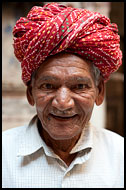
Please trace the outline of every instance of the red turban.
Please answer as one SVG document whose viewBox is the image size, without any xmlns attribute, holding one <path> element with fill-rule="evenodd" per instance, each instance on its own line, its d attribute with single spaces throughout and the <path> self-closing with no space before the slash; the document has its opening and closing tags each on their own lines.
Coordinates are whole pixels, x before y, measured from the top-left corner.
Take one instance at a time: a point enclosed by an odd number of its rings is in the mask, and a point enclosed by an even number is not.
<svg viewBox="0 0 126 190">
<path fill-rule="evenodd" d="M 105 81 L 109 78 L 110 74 L 116 71 L 122 63 L 122 53 L 120 49 L 120 38 L 118 34 L 118 29 L 116 24 L 110 23 L 110 19 L 104 16 L 99 13 L 90 11 L 85 9 L 67 7 L 63 5 L 55 3 L 47 4 L 42 7 L 39 6 L 35 6 L 31 9 L 26 18 L 22 17 L 17 21 L 15 26 L 13 30 L 14 40 L 14 52 L 17 59 L 21 62 L 22 72 L 22 78 L 25 84 L 31 80 L 31 75 L 42 63 L 48 56 L 57 54 L 62 51 L 78 54 L 84 58 L 89 60 L 94 63 L 95 66 L 98 67 Z"/>
</svg>

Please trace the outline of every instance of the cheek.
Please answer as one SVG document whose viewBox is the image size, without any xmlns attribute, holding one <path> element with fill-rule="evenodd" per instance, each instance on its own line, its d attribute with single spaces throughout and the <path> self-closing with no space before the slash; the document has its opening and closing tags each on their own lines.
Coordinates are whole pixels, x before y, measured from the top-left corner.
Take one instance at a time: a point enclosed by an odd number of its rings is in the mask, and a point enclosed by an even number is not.
<svg viewBox="0 0 126 190">
<path fill-rule="evenodd" d="M 49 106 L 48 106 L 52 100 L 53 98 L 53 96 L 52 96 L 47 93 L 37 93 L 35 97 L 36 97 L 35 100 L 35 104 L 37 112 L 42 113 L 40 114 L 44 113 L 44 111 L 48 109 Z"/>
<path fill-rule="evenodd" d="M 88 123 L 91 117 L 93 108 L 94 107 L 94 103 L 95 101 L 94 96 L 90 95 L 82 95 L 84 96 L 80 96 L 79 101 L 80 108 L 79 108 L 81 112 L 80 111 L 81 115 L 80 113 L 80 120 L 79 118 L 80 125 L 85 126 L 86 123 Z"/>
<path fill-rule="evenodd" d="M 81 107 L 81 108 L 85 110 L 85 112 L 87 112 L 91 109 L 93 108 L 95 100 L 95 94 L 93 93 L 88 94 L 84 93 L 86 94 L 81 94 L 81 96 L 79 96 L 78 100 L 79 100 Z"/>
</svg>

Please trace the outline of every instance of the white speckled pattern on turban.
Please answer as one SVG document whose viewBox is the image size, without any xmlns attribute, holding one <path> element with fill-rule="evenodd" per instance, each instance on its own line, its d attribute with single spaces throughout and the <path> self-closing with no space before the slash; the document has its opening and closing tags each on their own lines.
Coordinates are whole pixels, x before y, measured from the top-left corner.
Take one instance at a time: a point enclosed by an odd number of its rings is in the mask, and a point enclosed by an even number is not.
<svg viewBox="0 0 126 190">
<path fill-rule="evenodd" d="M 120 49 L 120 38 L 118 34 L 118 29 L 116 24 L 111 24 L 110 19 L 96 12 L 92 12 L 88 10 L 68 7 L 55 3 L 47 4 L 43 7 L 35 6 L 31 9 L 26 18 L 22 17 L 17 21 L 15 26 L 13 30 L 14 40 L 14 52 L 17 58 L 21 62 L 22 72 L 22 79 L 27 86 L 27 82 L 31 80 L 31 75 L 42 63 L 48 56 L 57 54 L 62 51 L 73 53 L 75 53 L 93 62 L 99 69 L 105 81 L 109 78 L 110 74 L 116 71 L 122 63 L 122 53 Z"/>
</svg>

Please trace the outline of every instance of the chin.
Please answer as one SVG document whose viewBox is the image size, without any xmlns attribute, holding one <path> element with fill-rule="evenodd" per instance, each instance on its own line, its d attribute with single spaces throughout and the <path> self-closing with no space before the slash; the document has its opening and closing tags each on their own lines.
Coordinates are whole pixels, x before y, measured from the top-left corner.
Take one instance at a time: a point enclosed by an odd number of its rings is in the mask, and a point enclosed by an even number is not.
<svg viewBox="0 0 126 190">
<path fill-rule="evenodd" d="M 66 128 L 61 128 L 60 126 L 57 130 L 57 127 L 52 129 L 50 132 L 49 130 L 47 131 L 48 133 L 51 137 L 52 138 L 56 140 L 68 140 L 73 138 L 77 136 L 81 133 L 82 129 L 81 131 L 79 127 L 78 129 L 78 126 L 72 127 L 74 128 L 69 128 L 68 126 L 68 129 L 66 125 Z"/>
<path fill-rule="evenodd" d="M 51 138 L 55 140 L 69 140 L 75 137 L 77 135 L 70 136 L 72 135 L 56 135 L 50 134 Z"/>
</svg>

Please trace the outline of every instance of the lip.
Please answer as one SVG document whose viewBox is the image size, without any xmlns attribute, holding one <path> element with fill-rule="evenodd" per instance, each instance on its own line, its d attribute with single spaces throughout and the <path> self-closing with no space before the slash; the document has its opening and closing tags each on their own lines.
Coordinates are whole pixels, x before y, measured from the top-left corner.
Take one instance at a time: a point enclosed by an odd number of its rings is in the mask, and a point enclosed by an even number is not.
<svg viewBox="0 0 126 190">
<path fill-rule="evenodd" d="M 69 121 L 75 119 L 77 116 L 77 114 L 76 114 L 69 116 L 68 115 L 66 116 L 62 115 L 64 116 L 58 115 L 50 114 L 51 117 L 58 121 Z"/>
</svg>

